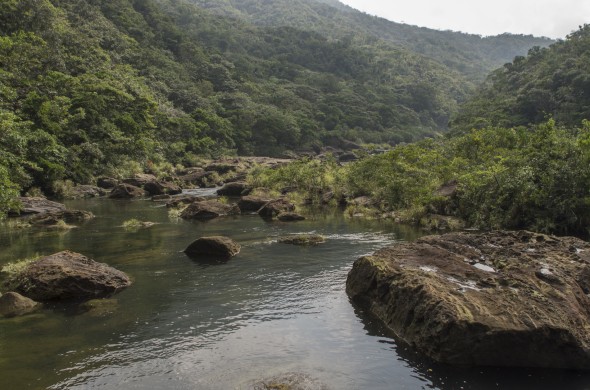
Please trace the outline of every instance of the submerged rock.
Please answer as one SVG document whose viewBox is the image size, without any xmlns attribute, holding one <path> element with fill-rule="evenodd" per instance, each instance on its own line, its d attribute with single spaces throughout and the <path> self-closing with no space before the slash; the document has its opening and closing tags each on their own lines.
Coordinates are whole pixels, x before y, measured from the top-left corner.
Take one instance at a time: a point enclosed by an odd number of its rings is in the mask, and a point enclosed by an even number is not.
<svg viewBox="0 0 590 390">
<path fill-rule="evenodd" d="M 39 303 L 36 302 L 15 292 L 8 292 L 0 296 L 0 316 L 9 317 L 13 317 L 23 315 L 31 312 L 39 308 Z"/>
<path fill-rule="evenodd" d="M 83 255 L 68 251 L 63 251 L 40 259 L 29 264 L 19 273 L 15 290 L 20 293 L 34 300 L 41 301 L 68 299 L 87 299 L 110 296 L 131 285 L 131 281 L 126 274 L 106 264 L 96 262 Z"/>
<path fill-rule="evenodd" d="M 279 238 L 278 241 L 279 243 L 308 246 L 309 245 L 317 245 L 325 242 L 326 241 L 325 237 L 321 235 L 311 234 L 295 234 L 297 235 L 292 235 L 284 237 Z"/>
<path fill-rule="evenodd" d="M 222 236 L 214 236 L 210 237 L 203 237 L 196 240 L 187 247 L 184 252 L 190 257 L 195 258 L 206 258 L 213 259 L 217 258 L 222 259 L 228 259 L 236 255 L 240 252 L 241 246 L 236 242 L 230 238 Z"/>
<path fill-rule="evenodd" d="M 286 222 L 290 222 L 301 221 L 306 219 L 305 217 L 299 214 L 292 212 L 282 212 L 278 214 L 277 218 L 279 221 Z"/>
<path fill-rule="evenodd" d="M 73 223 L 79 223 L 87 221 L 95 218 L 94 214 L 90 212 L 86 211 L 78 210 L 66 210 L 64 211 L 59 211 L 36 215 L 27 220 L 28 222 L 35 226 L 52 226 L 64 222 L 68 224 Z"/>
<path fill-rule="evenodd" d="M 236 204 L 227 204 L 216 201 L 203 201 L 201 202 L 195 202 L 189 205 L 180 215 L 182 219 L 190 219 L 205 220 L 217 218 L 221 216 L 239 214 L 240 211 Z"/>
<path fill-rule="evenodd" d="M 246 387 L 247 389 L 256 390 L 328 390 L 329 388 L 323 383 L 303 373 L 287 373 L 255 382 L 250 386 Z"/>
<path fill-rule="evenodd" d="M 561 238 L 524 232 L 497 232 L 485 234 L 453 233 L 422 238 L 413 243 L 400 244 L 377 251 L 374 255 L 363 257 L 356 261 L 348 276 L 346 288 L 350 297 L 376 315 L 401 338 L 423 353 L 438 361 L 461 365 L 509 366 L 590 369 L 590 291 L 590 244 L 575 238 Z"/>
</svg>

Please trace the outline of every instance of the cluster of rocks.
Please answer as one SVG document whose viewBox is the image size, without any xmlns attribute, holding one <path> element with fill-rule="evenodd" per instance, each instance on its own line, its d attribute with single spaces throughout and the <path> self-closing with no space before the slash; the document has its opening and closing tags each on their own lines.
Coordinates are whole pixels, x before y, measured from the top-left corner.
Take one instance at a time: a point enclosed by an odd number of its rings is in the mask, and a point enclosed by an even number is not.
<svg viewBox="0 0 590 390">
<path fill-rule="evenodd" d="M 402 340 L 426 355 L 440 362 L 463 365 L 546 367 L 590 370 L 590 243 L 571 237 L 561 238 L 523 231 L 517 232 L 494 232 L 485 234 L 451 233 L 445 235 L 425 237 L 411 243 L 400 244 L 383 249 L 370 256 L 365 256 L 356 261 L 348 276 L 346 290 L 352 299 L 378 317 Z"/>
</svg>

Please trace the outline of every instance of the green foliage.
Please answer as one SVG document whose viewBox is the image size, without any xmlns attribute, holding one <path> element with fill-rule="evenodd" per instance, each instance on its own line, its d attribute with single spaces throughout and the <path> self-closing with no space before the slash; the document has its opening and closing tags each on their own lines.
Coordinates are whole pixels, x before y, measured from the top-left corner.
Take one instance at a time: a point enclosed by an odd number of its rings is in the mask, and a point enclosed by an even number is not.
<svg viewBox="0 0 590 390">
<path fill-rule="evenodd" d="M 527 57 L 518 57 L 512 62 L 493 72 L 478 93 L 463 106 L 459 114 L 452 120 L 452 127 L 458 131 L 466 131 L 473 127 L 499 126 L 506 127 L 543 123 L 550 116 L 559 123 L 572 127 L 578 125 L 582 120 L 590 118 L 590 25 L 585 25 L 562 41 L 543 49 L 536 47 L 530 50 Z"/>
</svg>

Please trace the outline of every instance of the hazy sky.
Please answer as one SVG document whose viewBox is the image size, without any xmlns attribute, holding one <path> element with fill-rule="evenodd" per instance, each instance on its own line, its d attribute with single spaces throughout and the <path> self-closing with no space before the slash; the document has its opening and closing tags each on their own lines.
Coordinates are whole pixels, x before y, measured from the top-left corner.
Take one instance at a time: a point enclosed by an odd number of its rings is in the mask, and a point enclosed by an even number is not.
<svg viewBox="0 0 590 390">
<path fill-rule="evenodd" d="M 447 29 L 483 35 L 496 35 L 505 32 L 530 34 L 555 38 L 563 38 L 584 23 L 590 23 L 590 0 L 431 0 L 339 0 L 351 7 L 398 22 L 445 30 Z"/>
</svg>

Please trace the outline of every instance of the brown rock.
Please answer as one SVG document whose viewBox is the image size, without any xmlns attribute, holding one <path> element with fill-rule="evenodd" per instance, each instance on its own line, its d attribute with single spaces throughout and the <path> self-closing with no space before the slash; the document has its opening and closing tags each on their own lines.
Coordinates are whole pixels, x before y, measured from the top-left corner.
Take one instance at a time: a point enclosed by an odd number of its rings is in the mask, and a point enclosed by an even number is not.
<svg viewBox="0 0 590 390">
<path fill-rule="evenodd" d="M 151 196 L 160 195 L 176 195 L 182 193 L 182 189 L 179 186 L 172 182 L 167 182 L 153 181 L 147 183 L 143 186 L 144 190 L 148 192 Z"/>
<path fill-rule="evenodd" d="M 217 258 L 224 259 L 228 259 L 238 254 L 241 248 L 239 244 L 227 237 L 219 236 L 215 236 L 211 237 L 203 237 L 198 239 L 189 245 L 184 252 L 191 257 Z"/>
<path fill-rule="evenodd" d="M 258 212 L 261 217 L 267 219 L 271 219 L 275 217 L 279 214 L 283 212 L 291 212 L 295 210 L 295 206 L 291 203 L 285 199 L 281 198 L 279 199 L 273 200 L 265 204 Z"/>
<path fill-rule="evenodd" d="M 82 199 L 100 197 L 106 195 L 107 192 L 102 188 L 97 186 L 87 185 L 78 185 L 67 191 L 65 198 L 70 199 Z"/>
<path fill-rule="evenodd" d="M 377 251 L 373 256 L 365 256 L 356 261 L 348 276 L 347 289 L 349 296 L 377 316 L 400 337 L 418 350 L 436 360 L 450 364 L 469 365 L 540 367 L 590 369 L 590 297 L 590 244 L 575 238 L 560 238 L 528 232 L 494 232 L 486 234 L 455 233 L 422 238 L 413 243 L 400 244 Z"/>
<path fill-rule="evenodd" d="M 217 191 L 218 196 L 238 196 L 247 195 L 251 190 L 250 186 L 245 182 L 231 182 L 233 183 L 228 183 L 218 190 Z"/>
<path fill-rule="evenodd" d="M 109 198 L 114 199 L 130 199 L 134 198 L 143 197 L 148 194 L 141 188 L 128 184 L 119 184 L 110 192 Z"/>
<path fill-rule="evenodd" d="M 97 179 L 97 186 L 103 189 L 111 189 L 115 187 L 119 184 L 117 179 L 106 177 L 102 177 Z"/>
<path fill-rule="evenodd" d="M 8 292 L 0 296 L 0 316 L 9 317 L 13 317 L 23 315 L 31 312 L 35 310 L 39 307 L 38 303 L 15 292 Z"/>
<path fill-rule="evenodd" d="M 181 214 L 181 218 L 186 219 L 208 220 L 227 215 L 235 215 L 240 213 L 240 209 L 234 204 L 227 204 L 216 201 L 204 201 L 200 202 L 195 202 L 190 204 Z"/>
<path fill-rule="evenodd" d="M 114 294 L 131 285 L 131 281 L 126 274 L 105 264 L 99 263 L 80 254 L 68 251 L 63 251 L 40 259 L 28 265 L 18 276 L 18 285 L 14 290 L 34 300 L 41 301 L 67 299 L 88 299 L 109 296 Z"/>
<path fill-rule="evenodd" d="M 238 207 L 240 208 L 241 212 L 256 212 L 269 202 L 271 199 L 264 197 L 248 195 L 249 196 L 243 196 L 238 203 Z"/>
<path fill-rule="evenodd" d="M 123 183 L 132 185 L 133 186 L 142 188 L 144 185 L 148 183 L 157 181 L 157 177 L 151 174 L 145 174 L 141 173 L 139 174 L 135 174 L 133 177 L 124 179 L 122 181 Z"/>
</svg>

